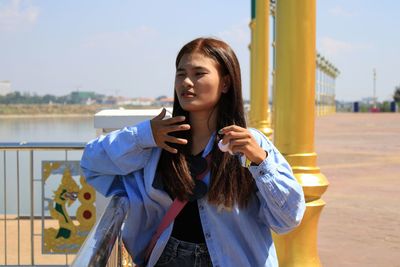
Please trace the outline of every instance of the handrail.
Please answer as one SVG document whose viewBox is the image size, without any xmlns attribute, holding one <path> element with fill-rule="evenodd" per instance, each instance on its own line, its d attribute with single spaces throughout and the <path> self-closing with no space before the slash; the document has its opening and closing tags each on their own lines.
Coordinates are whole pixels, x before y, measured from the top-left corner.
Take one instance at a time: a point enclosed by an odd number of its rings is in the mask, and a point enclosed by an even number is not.
<svg viewBox="0 0 400 267">
<path fill-rule="evenodd" d="M 85 142 L 27 142 L 24 141 L 20 142 L 0 142 L 0 150 L 16 150 L 14 149 L 23 150 L 33 150 L 31 149 L 39 150 L 43 149 L 44 150 L 80 150 L 84 148 L 86 144 Z"/>
<path fill-rule="evenodd" d="M 80 249 L 71 266 L 73 267 L 90 266 L 106 266 L 116 240 L 120 233 L 121 228 L 129 208 L 129 203 L 127 195 L 117 195 L 112 198 L 100 220 L 97 222 L 90 232 L 86 240 Z"/>
</svg>

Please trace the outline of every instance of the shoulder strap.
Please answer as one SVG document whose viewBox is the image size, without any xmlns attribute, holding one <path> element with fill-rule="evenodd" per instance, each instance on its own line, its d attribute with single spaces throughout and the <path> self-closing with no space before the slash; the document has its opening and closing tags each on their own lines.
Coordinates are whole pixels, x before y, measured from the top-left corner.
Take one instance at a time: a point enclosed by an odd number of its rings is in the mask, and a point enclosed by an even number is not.
<svg viewBox="0 0 400 267">
<path fill-rule="evenodd" d="M 188 202 L 187 200 L 183 201 L 181 201 L 177 198 L 175 198 L 173 202 L 164 216 L 161 221 L 156 231 L 153 235 L 151 240 L 146 249 L 145 256 L 145 261 L 147 262 L 150 257 L 152 251 L 157 241 L 161 235 L 170 224 L 174 221 L 177 216 Z M 205 159 L 206 159 L 207 163 L 207 169 L 202 173 L 195 177 L 199 180 L 205 179 L 204 178 L 209 171 L 210 169 L 211 157 L 211 153 L 209 153 Z"/>
</svg>

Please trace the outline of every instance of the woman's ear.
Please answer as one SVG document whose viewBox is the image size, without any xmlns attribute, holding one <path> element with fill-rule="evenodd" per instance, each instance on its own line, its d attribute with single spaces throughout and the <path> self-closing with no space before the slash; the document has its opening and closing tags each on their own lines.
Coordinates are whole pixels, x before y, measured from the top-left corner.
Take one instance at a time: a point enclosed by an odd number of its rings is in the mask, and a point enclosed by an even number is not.
<svg viewBox="0 0 400 267">
<path fill-rule="evenodd" d="M 222 89 L 222 93 L 227 93 L 229 89 L 231 86 L 231 80 L 229 76 L 230 75 L 225 75 L 223 78 Z"/>
</svg>

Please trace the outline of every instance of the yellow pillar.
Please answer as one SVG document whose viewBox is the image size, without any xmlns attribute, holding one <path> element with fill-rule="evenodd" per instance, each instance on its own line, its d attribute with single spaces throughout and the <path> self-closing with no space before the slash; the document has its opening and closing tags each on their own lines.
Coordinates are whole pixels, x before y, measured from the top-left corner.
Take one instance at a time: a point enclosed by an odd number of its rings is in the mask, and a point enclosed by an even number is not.
<svg viewBox="0 0 400 267">
<path fill-rule="evenodd" d="M 250 117 L 250 125 L 253 127 L 258 129 L 266 135 L 266 136 L 271 137 L 272 133 L 271 124 L 268 107 L 269 107 L 268 86 L 268 79 L 269 73 L 268 69 L 269 59 L 268 57 L 269 51 L 269 0 L 255 0 L 255 23 L 254 18 L 250 25 L 252 30 L 251 59 L 250 68 L 251 66 L 250 111 L 249 113 Z"/>
<path fill-rule="evenodd" d="M 249 46 L 250 52 L 250 101 L 250 105 L 254 105 L 253 104 L 252 100 L 253 92 L 255 90 L 256 78 L 255 80 L 256 58 L 256 40 L 255 29 L 256 25 L 255 14 L 255 5 L 256 0 L 251 0 L 251 21 L 249 25 L 251 32 L 251 42 Z M 249 111 L 249 123 L 251 126 L 253 117 Z"/>
<path fill-rule="evenodd" d="M 277 41 L 276 89 L 274 101 L 274 143 L 286 158 L 291 165 L 296 178 L 302 184 L 306 199 L 307 210 L 300 226 L 289 234 L 281 235 L 273 235 L 277 250 L 280 267 L 308 267 L 321 266 L 317 248 L 317 229 L 319 217 L 325 202 L 320 198 L 328 186 L 328 181 L 317 166 L 317 157 L 314 146 L 315 108 L 316 35 L 316 0 L 286 0 L 277 2 Z"/>
</svg>

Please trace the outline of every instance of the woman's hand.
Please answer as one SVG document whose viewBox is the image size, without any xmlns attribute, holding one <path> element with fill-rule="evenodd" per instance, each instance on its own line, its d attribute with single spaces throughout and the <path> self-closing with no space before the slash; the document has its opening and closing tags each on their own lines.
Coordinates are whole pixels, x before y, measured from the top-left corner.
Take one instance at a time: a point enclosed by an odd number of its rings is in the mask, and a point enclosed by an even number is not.
<svg viewBox="0 0 400 267">
<path fill-rule="evenodd" d="M 163 119 L 166 113 L 166 109 L 164 108 L 159 115 L 153 118 L 150 122 L 154 140 L 158 147 L 162 148 L 172 153 L 178 153 L 177 149 L 173 148 L 166 144 L 166 142 L 174 143 L 179 144 L 187 144 L 188 142 L 186 139 L 178 138 L 168 135 L 168 133 L 178 131 L 187 130 L 191 129 L 189 124 L 176 124 L 185 120 L 185 116 L 180 116 L 174 117 L 164 120 Z"/>
<path fill-rule="evenodd" d="M 268 156 L 266 151 L 263 150 L 256 141 L 249 130 L 236 125 L 231 125 L 221 129 L 218 133 L 224 135 L 222 141 L 223 144 L 229 144 L 230 150 L 234 153 L 241 153 L 245 155 L 247 159 L 254 163 L 258 165 Z"/>
</svg>

